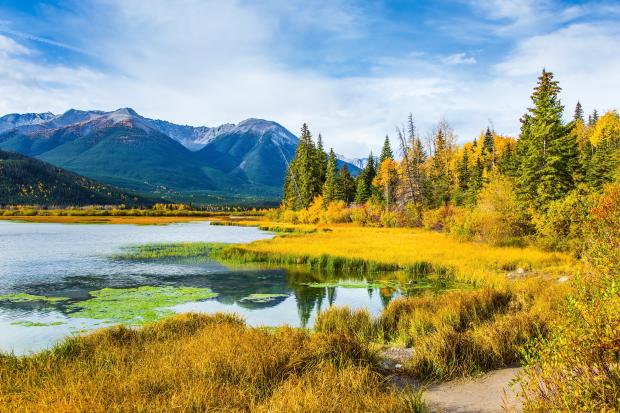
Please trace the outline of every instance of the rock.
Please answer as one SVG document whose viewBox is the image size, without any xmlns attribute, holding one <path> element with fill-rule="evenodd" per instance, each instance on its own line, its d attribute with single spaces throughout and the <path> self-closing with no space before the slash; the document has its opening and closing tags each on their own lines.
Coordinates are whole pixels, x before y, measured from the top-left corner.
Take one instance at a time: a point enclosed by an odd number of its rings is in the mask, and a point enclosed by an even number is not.
<svg viewBox="0 0 620 413">
<path fill-rule="evenodd" d="M 560 283 L 562 283 L 568 281 L 570 278 L 567 276 L 563 276 L 558 279 L 559 284 Z"/>
<path fill-rule="evenodd" d="M 410 348 L 389 347 L 379 352 L 379 357 L 381 362 L 381 366 L 385 371 L 390 372 L 399 372 L 403 370 L 403 367 L 408 359 L 409 359 L 413 356 L 414 350 Z"/>
</svg>

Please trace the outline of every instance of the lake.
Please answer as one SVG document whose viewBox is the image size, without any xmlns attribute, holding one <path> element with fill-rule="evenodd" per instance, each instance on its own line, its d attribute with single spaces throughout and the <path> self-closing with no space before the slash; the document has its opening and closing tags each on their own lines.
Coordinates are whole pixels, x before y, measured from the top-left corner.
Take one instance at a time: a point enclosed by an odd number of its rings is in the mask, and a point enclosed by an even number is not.
<svg viewBox="0 0 620 413">
<path fill-rule="evenodd" d="M 341 280 L 352 278 L 279 268 L 233 267 L 206 259 L 169 259 L 153 261 L 118 260 L 115 256 L 133 246 L 152 243 L 205 242 L 244 243 L 271 237 L 275 235 L 252 227 L 212 226 L 207 221 L 157 226 L 35 223 L 0 221 L 0 351 L 22 354 L 47 348 L 67 336 L 119 323 L 133 324 L 137 321 L 149 321 L 176 312 L 237 312 L 252 326 L 288 326 L 311 327 L 318 311 L 332 305 L 347 305 L 353 308 L 366 308 L 376 315 L 398 293 L 395 289 L 369 284 L 362 278 L 338 285 Z"/>
</svg>

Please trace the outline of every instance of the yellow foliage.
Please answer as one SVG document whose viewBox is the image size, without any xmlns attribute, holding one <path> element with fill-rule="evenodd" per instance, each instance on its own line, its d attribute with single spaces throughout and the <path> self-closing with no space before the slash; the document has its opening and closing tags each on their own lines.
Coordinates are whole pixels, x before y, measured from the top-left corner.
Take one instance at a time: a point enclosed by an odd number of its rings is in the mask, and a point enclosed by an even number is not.
<svg viewBox="0 0 620 413">
<path fill-rule="evenodd" d="M 593 146 L 597 146 L 604 141 L 620 141 L 620 115 L 615 111 L 609 111 L 599 118 L 590 139 Z"/>
</svg>

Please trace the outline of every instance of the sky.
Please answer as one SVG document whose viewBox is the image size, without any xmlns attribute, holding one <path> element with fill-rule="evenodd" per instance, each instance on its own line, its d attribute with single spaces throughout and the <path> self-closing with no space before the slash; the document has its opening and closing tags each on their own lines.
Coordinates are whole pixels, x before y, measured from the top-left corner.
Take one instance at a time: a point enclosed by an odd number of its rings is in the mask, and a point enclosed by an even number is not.
<svg viewBox="0 0 620 413">
<path fill-rule="evenodd" d="M 277 121 L 296 134 L 305 121 L 316 136 L 320 131 L 327 146 L 344 155 L 355 157 L 378 151 L 386 134 L 393 137 L 412 112 L 419 134 L 424 137 L 442 118 L 450 123 L 461 142 L 470 141 L 489 125 L 501 134 L 517 136 L 520 118 L 530 104 L 529 96 L 543 67 L 554 73 L 562 88 L 561 98 L 569 118 L 578 99 L 587 112 L 608 110 L 620 107 L 620 1 L 491 0 L 367 1 L 345 0 L 74 0 L 58 1 L 0 0 L 0 114 L 34 112 L 61 113 L 71 108 L 110 110 L 130 106 L 142 115 L 183 124 L 213 126 L 254 117 Z"/>
</svg>

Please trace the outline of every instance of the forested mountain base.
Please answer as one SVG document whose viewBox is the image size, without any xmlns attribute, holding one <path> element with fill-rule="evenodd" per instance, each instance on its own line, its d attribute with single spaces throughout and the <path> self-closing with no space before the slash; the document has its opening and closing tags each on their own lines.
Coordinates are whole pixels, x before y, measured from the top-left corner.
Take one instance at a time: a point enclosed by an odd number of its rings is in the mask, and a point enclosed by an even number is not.
<svg viewBox="0 0 620 413">
<path fill-rule="evenodd" d="M 14 153 L 0 150 L 0 205 L 55 205 L 59 206 L 70 205 L 116 205 L 123 204 L 132 206 L 136 205 L 151 205 L 152 201 L 140 196 L 124 192 L 109 185 L 102 184 L 38 160 Z"/>
</svg>

